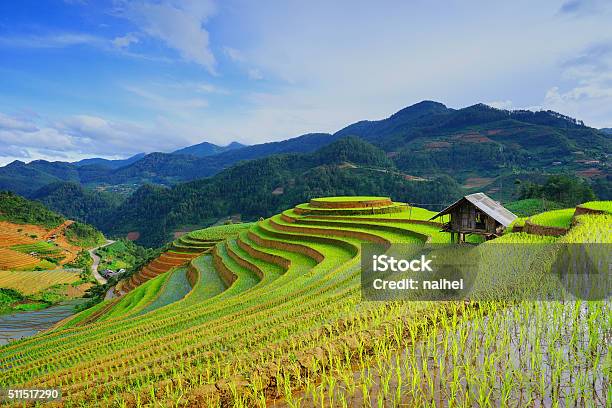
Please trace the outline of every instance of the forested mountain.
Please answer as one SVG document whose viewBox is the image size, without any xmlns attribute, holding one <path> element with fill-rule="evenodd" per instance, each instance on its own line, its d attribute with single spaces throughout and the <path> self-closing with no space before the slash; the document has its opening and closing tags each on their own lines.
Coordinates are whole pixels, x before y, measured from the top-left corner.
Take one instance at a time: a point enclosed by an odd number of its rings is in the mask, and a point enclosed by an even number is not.
<svg viewBox="0 0 612 408">
<path fill-rule="evenodd" d="M 202 143 L 194 145 L 177 150 L 172 153 L 177 154 L 190 155 L 198 157 L 204 157 L 209 156 L 227 151 L 239 149 L 246 146 L 240 143 L 236 142 L 232 142 L 225 146 L 221 146 L 217 145 L 207 142 L 202 142 Z"/>
<path fill-rule="evenodd" d="M 69 182 L 56 182 L 41 188 L 34 193 L 31 198 L 43 203 L 46 206 L 72 219 L 97 225 L 103 224 L 106 220 L 119 205 L 123 201 L 119 195 L 104 192 L 89 190 L 77 183 Z"/>
<path fill-rule="evenodd" d="M 48 209 L 40 202 L 29 200 L 12 192 L 4 191 L 0 191 L 0 221 L 6 221 L 17 224 L 27 224 L 41 226 L 48 230 L 58 227 L 67 220 L 61 215 Z M 88 224 L 78 222 L 74 222 L 66 227 L 65 235 L 70 242 L 79 246 L 86 247 L 91 247 L 104 242 L 104 237 L 97 229 Z"/>
<path fill-rule="evenodd" d="M 172 232 L 182 225 L 200 225 L 231 214 L 240 214 L 244 220 L 268 216 L 315 196 L 344 195 L 381 195 L 392 196 L 396 200 L 417 203 L 448 203 L 461 195 L 458 186 L 450 177 L 444 176 L 427 181 L 410 181 L 396 170 L 383 151 L 357 138 L 343 138 L 312 153 L 274 155 L 266 158 L 242 162 L 210 178 L 181 184 L 171 188 L 148 185 L 141 187 L 113 213 L 101 227 L 110 233 L 121 235 L 137 230 L 140 234 L 139 243 L 146 245 L 158 245 L 168 240 Z"/>
<path fill-rule="evenodd" d="M 403 109 L 383 120 L 357 122 L 333 134 L 319 133 L 307 134 L 288 140 L 241 147 L 237 142 L 225 147 L 226 151 L 207 155 L 220 147 L 206 142 L 171 153 L 151 153 L 122 167 L 114 168 L 117 163 L 103 163 L 98 160 L 76 164 L 57 162 L 35 161 L 31 163 L 14 162 L 0 169 L 0 187 L 29 196 L 45 185 L 60 181 L 77 182 L 88 186 L 151 183 L 169 185 L 211 176 L 239 162 L 286 153 L 310 153 L 344 136 L 357 136 L 384 150 L 399 170 L 414 175 L 427 177 L 436 174 L 448 174 L 462 184 L 468 178 L 495 178 L 511 172 L 525 174 L 563 171 L 596 180 L 606 175 L 611 142 L 610 135 L 602 131 L 585 126 L 580 121 L 551 111 L 506 111 L 479 104 L 461 109 L 451 109 L 438 102 L 424 101 Z"/>
<path fill-rule="evenodd" d="M 584 179 L 599 199 L 610 199 L 612 182 L 609 172 L 610 134 L 585 126 L 579 121 L 554 112 L 506 111 L 479 104 L 461 109 L 451 109 L 437 102 L 425 101 L 403 109 L 383 120 L 357 122 L 333 134 L 314 133 L 283 141 L 234 148 L 206 156 L 215 146 L 204 143 L 181 150 L 193 154 L 151 153 L 120 167 L 98 160 L 76 163 L 34 161 L 28 164 L 16 161 L 0 169 L 0 187 L 37 199 L 68 217 L 93 223 L 107 233 L 121 235 L 131 231 L 140 231 L 140 242 L 146 245 L 160 245 L 179 227 L 192 224 L 203 225 L 229 215 L 240 214 L 246 219 L 269 215 L 315 196 L 354 194 L 391 195 L 395 200 L 439 206 L 448 203 L 467 191 L 483 191 L 497 199 L 508 199 L 516 190 L 515 184 L 519 181 L 541 183 L 552 174 L 566 174 Z M 123 202 L 91 187 L 128 192 L 136 191 Z"/>
<path fill-rule="evenodd" d="M 145 153 L 139 153 L 126 159 L 112 160 L 100 158 L 95 158 L 85 159 L 72 163 L 77 166 L 99 166 L 114 169 L 129 165 L 141 159 L 145 156 Z"/>
<path fill-rule="evenodd" d="M 540 170 L 553 167 L 577 170 L 582 159 L 602 160 L 610 150 L 611 142 L 610 137 L 595 129 L 584 126 L 580 121 L 551 111 L 510 111 L 495 109 L 483 104 L 479 104 L 459 110 L 450 109 L 436 102 L 425 101 L 402 110 L 384 120 L 358 122 L 339 131 L 335 135 L 353 135 L 358 136 L 378 146 L 390 154 L 400 170 L 419 175 L 443 172 L 460 178 L 465 175 L 476 173 L 481 176 L 489 175 L 498 176 L 502 168 L 518 167 L 522 171 Z"/>
</svg>

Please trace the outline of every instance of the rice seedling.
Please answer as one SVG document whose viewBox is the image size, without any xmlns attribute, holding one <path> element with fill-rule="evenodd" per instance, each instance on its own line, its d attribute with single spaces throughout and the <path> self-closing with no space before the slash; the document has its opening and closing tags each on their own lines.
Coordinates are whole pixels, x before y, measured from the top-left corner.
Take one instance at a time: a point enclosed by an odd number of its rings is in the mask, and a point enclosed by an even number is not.
<svg viewBox="0 0 612 408">
<path fill-rule="evenodd" d="M 523 406 L 531 404 L 605 406 L 609 389 L 609 335 L 611 328 L 610 303 L 574 300 L 561 302 L 514 301 L 478 302 L 362 302 L 360 294 L 360 245 L 370 239 L 388 242 L 443 241 L 448 238 L 437 226 L 398 221 L 405 211 L 383 222 L 366 216 L 311 216 L 288 212 L 260 222 L 228 232 L 211 230 L 190 234 L 190 239 L 217 241 L 215 251 L 195 259 L 186 267 L 193 271 L 194 283 L 186 296 L 172 296 L 172 303 L 162 302 L 169 278 L 179 276 L 168 273 L 149 280 L 106 310 L 107 302 L 76 316 L 74 324 L 0 348 L 0 386 L 31 385 L 62 386 L 68 406 L 86 405 L 94 401 L 108 401 L 108 405 L 145 406 L 204 404 L 214 406 L 400 406 Z M 559 239 L 512 232 L 482 246 L 484 254 L 489 246 L 500 245 L 495 261 L 508 270 L 518 261 L 506 258 L 500 246 L 507 243 L 610 242 L 610 217 L 603 215 L 580 215 L 567 235 Z M 97 312 L 101 317 L 84 324 Z"/>
</svg>

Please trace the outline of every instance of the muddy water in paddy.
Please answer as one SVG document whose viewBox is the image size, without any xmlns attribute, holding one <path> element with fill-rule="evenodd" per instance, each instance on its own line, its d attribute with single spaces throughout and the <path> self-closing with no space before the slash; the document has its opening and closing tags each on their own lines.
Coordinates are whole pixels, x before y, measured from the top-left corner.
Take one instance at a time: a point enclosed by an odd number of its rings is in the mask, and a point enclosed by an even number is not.
<svg viewBox="0 0 612 408">
<path fill-rule="evenodd" d="M 0 345 L 8 344 L 11 341 L 32 336 L 51 327 L 56 323 L 63 319 L 75 314 L 75 306 L 85 300 L 78 299 L 69 301 L 41 310 L 20 312 L 4 315 L 0 315 Z"/>
<path fill-rule="evenodd" d="M 459 322 L 455 327 L 422 336 L 414 345 L 406 345 L 402 353 L 392 352 L 382 359 L 370 358 L 366 364 L 331 371 L 326 378 L 334 378 L 333 387 L 327 382 L 317 385 L 314 397 L 312 391 L 294 394 L 290 400 L 276 401 L 273 406 L 334 406 L 365 407 L 425 406 L 446 407 L 465 406 L 469 407 L 526 406 L 534 407 L 583 406 L 604 407 L 608 405 L 610 379 L 605 367 L 612 341 L 612 329 L 610 320 L 611 304 L 607 302 L 595 304 L 568 302 L 564 304 L 556 302 L 534 303 L 529 307 L 516 307 L 499 311 L 487 316 L 479 316 Z M 364 399 L 364 387 L 367 395 Z"/>
</svg>

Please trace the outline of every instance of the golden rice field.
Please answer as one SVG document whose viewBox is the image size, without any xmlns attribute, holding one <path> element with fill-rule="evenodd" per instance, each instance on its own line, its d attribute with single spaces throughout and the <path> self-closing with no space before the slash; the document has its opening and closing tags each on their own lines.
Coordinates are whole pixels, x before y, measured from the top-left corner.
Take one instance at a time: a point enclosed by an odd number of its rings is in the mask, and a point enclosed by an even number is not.
<svg viewBox="0 0 612 408">
<path fill-rule="evenodd" d="M 9 288 L 17 290 L 22 293 L 28 295 L 36 293 L 56 284 L 70 284 L 79 280 L 79 274 L 73 271 L 57 270 L 52 271 L 0 271 L 0 287 L 5 288 Z"/>
<path fill-rule="evenodd" d="M 33 256 L 19 252 L 6 248 L 0 248 L 0 269 L 18 269 L 22 268 L 33 267 L 41 261 L 39 259 Z"/>
</svg>

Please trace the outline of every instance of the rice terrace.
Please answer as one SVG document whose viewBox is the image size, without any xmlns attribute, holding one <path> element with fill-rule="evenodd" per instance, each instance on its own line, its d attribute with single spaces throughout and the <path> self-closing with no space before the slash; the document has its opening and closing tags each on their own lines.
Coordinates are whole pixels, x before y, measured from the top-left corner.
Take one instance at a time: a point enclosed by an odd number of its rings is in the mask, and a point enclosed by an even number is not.
<svg viewBox="0 0 612 408">
<path fill-rule="evenodd" d="M 436 213 L 378 197 L 322 197 L 258 222 L 214 227 L 194 231 L 177 239 L 160 255 L 114 289 L 117 295 L 62 321 L 43 334 L 13 342 L 1 348 L 2 387 L 60 388 L 64 406 L 383 406 L 604 406 L 609 403 L 610 303 L 606 300 L 587 301 L 566 296 L 562 301 L 512 300 L 425 302 L 362 302 L 360 294 L 360 252 L 362 243 L 447 243 L 451 236 L 437 222 L 427 221 Z M 472 249 L 510 244 L 565 243 L 610 243 L 611 202 L 587 202 L 569 224 L 556 220 L 577 209 L 535 215 L 528 220 L 536 224 L 570 227 L 561 237 L 510 231 L 496 239 L 479 244 Z M 500 262 L 496 273 L 514 273 L 511 263 Z"/>
<path fill-rule="evenodd" d="M 0 3 L 0 408 L 612 408 L 612 0 L 470 1 L 436 3 L 424 1 L 20 0 Z"/>
</svg>

